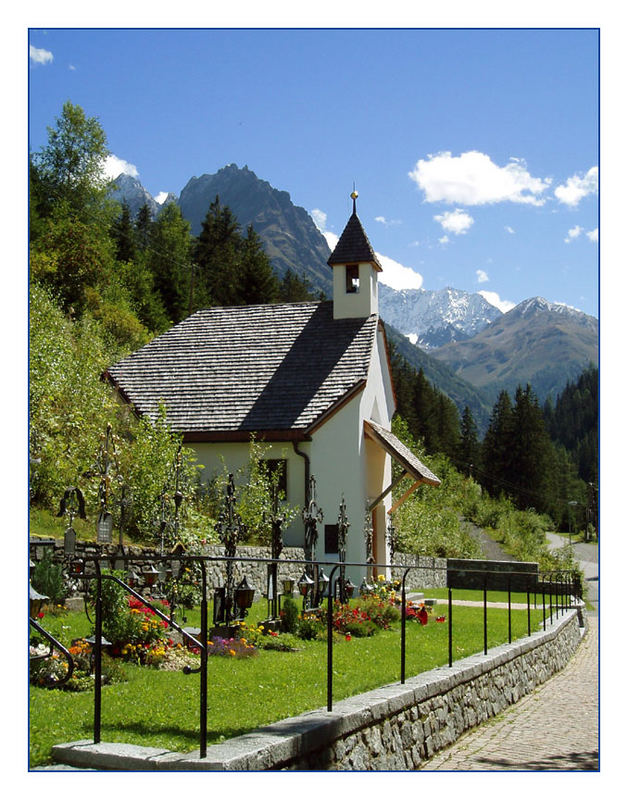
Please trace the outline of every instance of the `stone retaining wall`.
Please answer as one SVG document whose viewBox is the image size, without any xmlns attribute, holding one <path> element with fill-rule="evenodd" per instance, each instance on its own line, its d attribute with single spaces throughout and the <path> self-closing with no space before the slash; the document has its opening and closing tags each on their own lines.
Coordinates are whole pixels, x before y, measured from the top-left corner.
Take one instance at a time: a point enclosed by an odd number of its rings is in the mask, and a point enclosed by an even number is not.
<svg viewBox="0 0 628 800">
<path fill-rule="evenodd" d="M 425 557 L 399 553 L 394 558 L 395 564 L 416 567 L 408 572 L 406 583 L 407 589 L 422 588 L 433 588 L 446 586 L 446 559 Z M 251 586 L 256 587 L 256 598 L 266 593 L 266 563 L 245 562 L 234 562 L 235 581 L 239 581 L 245 574 Z M 53 549 L 53 562 L 64 564 L 64 545 L 62 539 L 38 539 L 34 537 L 30 541 L 30 559 L 36 563 L 42 559 L 46 550 Z M 75 559 L 110 558 L 112 565 L 117 553 L 117 544 L 99 545 L 77 541 L 75 548 Z M 130 568 L 140 573 L 139 560 L 144 559 L 159 559 L 158 548 L 147 548 L 134 545 L 124 545 Z M 218 587 L 224 584 L 225 577 L 224 562 L 207 562 L 208 587 Z M 268 547 L 243 546 L 237 549 L 236 556 L 248 559 L 262 558 L 267 560 L 272 555 Z M 288 578 L 299 579 L 303 571 L 303 565 L 295 564 L 280 565 L 279 581 Z M 283 547 L 281 559 L 303 561 L 305 557 L 303 547 Z M 219 557 L 224 555 L 224 548 L 219 545 L 210 545 L 203 548 L 202 555 Z M 81 581 L 67 571 L 66 578 L 72 588 L 80 589 Z M 391 569 L 393 579 L 402 580 L 405 569 L 401 568 Z"/>
<path fill-rule="evenodd" d="M 263 563 L 236 561 L 234 565 L 234 575 L 237 582 L 246 574 L 250 585 L 256 588 L 256 598 L 266 592 L 266 575 L 267 565 Z M 30 538 L 30 558 L 35 564 L 42 559 L 46 550 L 53 549 L 53 563 L 64 564 L 64 549 L 63 540 L 46 540 Z M 117 553 L 117 545 L 96 545 L 92 543 L 76 542 L 74 559 L 92 559 L 98 557 L 110 559 L 113 566 Z M 140 573 L 143 559 L 151 559 L 157 561 L 160 557 L 158 549 L 141 547 L 133 545 L 124 545 L 128 568 Z M 208 587 L 218 587 L 224 585 L 225 575 L 225 562 L 206 562 Z M 248 546 L 244 546 L 237 549 L 235 556 L 248 559 L 262 558 L 267 560 L 271 556 L 269 548 Z M 279 580 L 290 578 L 298 580 L 304 568 L 297 564 L 280 565 Z M 281 555 L 282 559 L 304 560 L 304 552 L 302 548 L 293 548 L 285 547 Z M 73 576 L 66 561 L 64 573 L 71 590 L 81 590 L 82 579 Z M 220 557 L 224 555 L 224 547 L 216 545 L 203 547 L 202 555 Z"/>
<path fill-rule="evenodd" d="M 403 567 L 414 567 L 407 572 L 406 583 L 406 589 L 438 588 L 447 586 L 447 558 L 423 557 L 401 553 L 395 553 L 393 561 L 397 565 L 403 565 Z M 406 569 L 396 567 L 391 570 L 392 580 L 402 580 Z"/>
<path fill-rule="evenodd" d="M 153 769 L 282 770 L 415 770 L 439 750 L 451 744 L 467 730 L 500 713 L 564 667 L 578 647 L 581 637 L 577 610 L 569 610 L 542 631 L 520 640 L 491 649 L 487 655 L 479 654 L 408 679 L 405 684 L 394 684 L 338 702 L 330 713 L 323 710 L 306 713 L 208 748 L 206 760 L 171 755 Z"/>
</svg>

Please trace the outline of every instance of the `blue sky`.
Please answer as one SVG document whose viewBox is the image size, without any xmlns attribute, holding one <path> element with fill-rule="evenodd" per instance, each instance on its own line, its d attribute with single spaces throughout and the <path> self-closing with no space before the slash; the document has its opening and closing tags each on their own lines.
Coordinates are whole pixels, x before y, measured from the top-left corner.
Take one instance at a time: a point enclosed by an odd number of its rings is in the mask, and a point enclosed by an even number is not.
<svg viewBox="0 0 628 800">
<path fill-rule="evenodd" d="M 374 248 L 384 259 L 383 281 L 397 287 L 478 291 L 504 310 L 532 295 L 567 304 L 598 316 L 598 30 L 591 29 L 226 29 L 80 29 L 32 28 L 29 33 L 29 147 L 39 151 L 67 99 L 101 122 L 114 158 L 111 169 L 134 173 L 151 193 L 180 192 L 189 179 L 234 163 L 248 167 L 309 211 L 332 245 L 350 215 L 353 182 L 359 193 L 358 212 Z"/>
</svg>

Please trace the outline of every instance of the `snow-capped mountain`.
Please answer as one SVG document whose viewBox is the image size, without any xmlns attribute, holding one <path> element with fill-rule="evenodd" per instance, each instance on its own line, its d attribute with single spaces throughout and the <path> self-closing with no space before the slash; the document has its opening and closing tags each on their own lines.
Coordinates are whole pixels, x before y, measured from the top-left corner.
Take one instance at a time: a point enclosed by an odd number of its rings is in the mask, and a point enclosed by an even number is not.
<svg viewBox="0 0 628 800">
<path fill-rule="evenodd" d="M 113 182 L 114 188 L 110 192 L 111 198 L 120 203 L 126 202 L 128 206 L 132 218 L 135 219 L 140 208 L 147 205 L 151 213 L 151 217 L 155 219 L 161 207 L 153 197 L 143 186 L 138 179 L 127 174 L 121 173 Z"/>
<path fill-rule="evenodd" d="M 476 335 L 492 322 L 502 316 L 502 312 L 478 294 L 473 294 L 448 287 L 437 291 L 420 289 L 394 290 L 380 283 L 379 290 L 379 311 L 384 320 L 408 337 L 410 341 L 425 350 L 430 350 L 444 345 L 450 342 L 463 341 Z"/>
<path fill-rule="evenodd" d="M 555 396 L 570 381 L 575 381 L 589 364 L 598 365 L 598 319 L 563 304 L 552 303 L 540 297 L 534 297 L 522 302 L 500 317 L 471 339 L 447 344 L 433 352 L 433 356 L 446 365 L 457 375 L 483 391 L 494 401 L 503 388 L 512 393 L 518 385 L 530 384 L 541 402 L 549 395 Z"/>
<path fill-rule="evenodd" d="M 477 294 L 449 288 L 433 291 L 421 289 L 394 290 L 379 281 L 379 310 L 384 323 L 402 334 L 398 348 L 409 362 L 424 371 L 427 378 L 452 397 L 461 411 L 467 404 L 481 422 L 480 394 L 492 403 L 502 388 L 512 391 L 520 384 L 530 383 L 540 399 L 560 391 L 569 380 L 574 380 L 589 363 L 597 364 L 597 320 L 569 307 L 534 297 L 521 303 L 505 314 Z M 326 241 L 305 209 L 293 205 L 287 192 L 276 190 L 246 167 L 241 169 L 232 164 L 214 174 L 190 179 L 178 198 L 171 194 L 161 206 L 135 178 L 125 175 L 117 177 L 112 196 L 120 202 L 126 200 L 134 217 L 141 206 L 147 203 L 155 217 L 167 202 L 176 202 L 195 233 L 199 231 L 203 217 L 216 195 L 233 211 L 243 229 L 251 222 L 260 237 L 278 276 L 290 269 L 308 281 L 313 292 L 331 295 L 331 271 L 327 264 L 330 251 Z"/>
</svg>

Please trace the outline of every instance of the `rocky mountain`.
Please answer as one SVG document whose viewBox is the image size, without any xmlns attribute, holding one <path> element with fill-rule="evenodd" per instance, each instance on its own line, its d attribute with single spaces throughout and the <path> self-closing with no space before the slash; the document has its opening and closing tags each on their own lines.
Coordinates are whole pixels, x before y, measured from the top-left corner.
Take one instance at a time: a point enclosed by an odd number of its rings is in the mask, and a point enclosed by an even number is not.
<svg viewBox="0 0 628 800">
<path fill-rule="evenodd" d="M 401 355 L 417 372 L 422 369 L 426 379 L 434 386 L 449 397 L 455 404 L 461 416 L 466 405 L 471 411 L 480 435 L 483 436 L 488 426 L 492 408 L 492 403 L 484 392 L 453 372 L 447 365 L 437 359 L 430 353 L 412 344 L 407 337 L 387 323 L 385 324 L 388 344 Z"/>
<path fill-rule="evenodd" d="M 306 210 L 293 204 L 288 192 L 275 189 L 267 182 L 258 178 L 246 165 L 242 169 L 231 163 L 214 174 L 191 178 L 181 192 L 178 202 L 182 215 L 190 222 L 193 235 L 198 235 L 210 205 L 218 194 L 222 205 L 228 206 L 237 218 L 243 231 L 251 223 L 261 239 L 271 263 L 281 278 L 289 268 L 300 276 L 307 278 L 315 291 L 331 296 L 331 271 L 327 263 L 330 251 L 325 239 Z"/>
<path fill-rule="evenodd" d="M 567 382 L 575 380 L 590 363 L 598 364 L 598 324 L 596 319 L 564 306 L 549 303 L 541 298 L 531 298 L 505 314 L 479 296 L 451 288 L 434 291 L 420 289 L 396 291 L 380 282 L 380 314 L 391 330 L 390 336 L 400 353 L 417 369 L 422 368 L 428 380 L 452 399 L 461 410 L 468 404 L 481 429 L 500 390 L 505 389 L 512 393 L 518 385 L 530 383 L 540 400 L 561 391 Z M 249 223 L 255 228 L 278 275 L 282 276 L 289 269 L 308 280 L 313 290 L 331 296 L 331 270 L 326 263 L 331 251 L 306 209 L 293 205 L 288 192 L 277 190 L 246 167 L 231 164 L 214 173 L 191 178 L 177 199 L 171 194 L 166 202 L 177 202 L 194 235 L 198 234 L 211 202 L 219 195 L 222 204 L 230 207 L 244 232 Z M 145 202 L 156 215 L 161 207 L 134 177 L 122 175 L 116 180 L 115 199 L 128 201 L 133 216 Z"/>
<path fill-rule="evenodd" d="M 161 207 L 147 190 L 142 185 L 138 179 L 123 173 L 116 178 L 110 191 L 110 197 L 120 203 L 126 201 L 133 219 L 137 216 L 138 211 L 146 204 L 149 208 L 153 219 L 157 216 Z"/>
<path fill-rule="evenodd" d="M 542 403 L 547 396 L 554 396 L 563 389 L 568 381 L 574 381 L 591 364 L 598 366 L 598 322 L 595 318 L 563 305 L 551 303 L 541 297 L 534 297 L 521 303 L 491 323 L 472 339 L 447 344 L 432 351 L 432 355 L 452 370 L 455 374 L 486 394 L 494 402 L 502 388 L 513 393 L 518 385 L 530 384 Z"/>
<path fill-rule="evenodd" d="M 394 290 L 380 283 L 379 300 L 380 313 L 383 319 L 409 338 L 411 342 L 424 350 L 429 351 L 451 342 L 463 341 L 473 337 L 502 315 L 501 311 L 489 303 L 479 294 L 472 294 L 449 287 L 436 291 L 422 289 Z"/>
</svg>

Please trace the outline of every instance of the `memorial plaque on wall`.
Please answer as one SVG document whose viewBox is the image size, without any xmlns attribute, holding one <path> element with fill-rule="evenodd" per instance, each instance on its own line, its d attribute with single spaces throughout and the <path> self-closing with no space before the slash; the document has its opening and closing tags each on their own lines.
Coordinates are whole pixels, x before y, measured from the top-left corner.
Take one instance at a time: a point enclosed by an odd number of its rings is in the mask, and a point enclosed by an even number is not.
<svg viewBox="0 0 628 800">
<path fill-rule="evenodd" d="M 69 556 L 74 555 L 75 551 L 76 539 L 76 533 L 73 528 L 69 527 L 65 530 L 64 537 L 64 555 Z"/>
<path fill-rule="evenodd" d="M 101 512 L 98 518 L 97 525 L 97 539 L 98 543 L 108 544 L 112 542 L 113 518 L 110 512 Z"/>
</svg>

